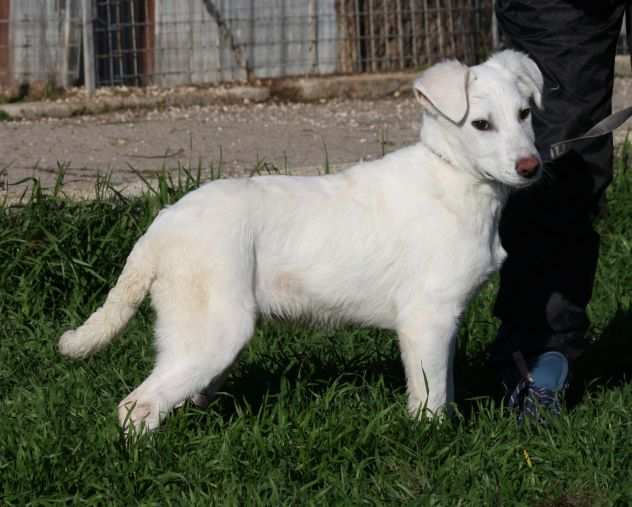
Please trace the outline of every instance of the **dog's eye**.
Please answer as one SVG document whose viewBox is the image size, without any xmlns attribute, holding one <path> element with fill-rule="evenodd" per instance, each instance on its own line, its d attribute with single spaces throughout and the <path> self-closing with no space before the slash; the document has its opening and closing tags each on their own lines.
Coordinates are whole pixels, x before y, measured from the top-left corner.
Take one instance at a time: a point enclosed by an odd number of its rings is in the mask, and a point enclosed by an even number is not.
<svg viewBox="0 0 632 507">
<path fill-rule="evenodd" d="M 526 120 L 529 116 L 531 112 L 531 109 L 529 108 L 524 108 L 519 111 L 519 116 L 520 120 Z"/>
<path fill-rule="evenodd" d="M 481 131 L 486 131 L 491 130 L 492 126 L 490 122 L 486 120 L 481 119 L 479 120 L 475 120 L 471 122 L 472 126 Z"/>
</svg>

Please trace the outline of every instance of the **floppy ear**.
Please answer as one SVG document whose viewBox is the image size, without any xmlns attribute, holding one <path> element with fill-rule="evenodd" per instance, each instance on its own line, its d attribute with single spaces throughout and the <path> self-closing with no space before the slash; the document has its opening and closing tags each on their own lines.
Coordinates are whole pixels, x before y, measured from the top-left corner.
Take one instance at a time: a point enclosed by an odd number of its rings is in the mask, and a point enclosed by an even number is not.
<svg viewBox="0 0 632 507">
<path fill-rule="evenodd" d="M 531 97 L 538 108 L 542 108 L 543 75 L 537 65 L 530 57 L 523 53 L 513 50 L 505 50 L 492 56 L 487 62 L 494 67 L 510 72 L 517 80 L 518 86 L 521 92 Z"/>
<path fill-rule="evenodd" d="M 426 108 L 432 108 L 456 124 L 462 122 L 468 111 L 467 87 L 469 68 L 454 59 L 436 64 L 425 71 L 415 80 L 413 88 L 417 100 Z"/>
</svg>

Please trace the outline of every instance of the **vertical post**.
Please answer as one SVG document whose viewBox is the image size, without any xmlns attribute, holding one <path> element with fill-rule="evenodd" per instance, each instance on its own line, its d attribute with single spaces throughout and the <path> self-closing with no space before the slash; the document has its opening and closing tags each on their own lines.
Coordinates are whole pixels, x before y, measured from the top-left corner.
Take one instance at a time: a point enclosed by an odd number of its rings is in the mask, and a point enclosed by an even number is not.
<svg viewBox="0 0 632 507">
<path fill-rule="evenodd" d="M 343 0 L 339 3 L 340 9 L 337 13 L 337 17 L 339 21 L 337 25 L 336 44 L 342 46 L 342 50 L 337 50 L 337 55 L 338 59 L 336 63 L 336 70 L 340 70 L 343 72 L 349 72 L 348 62 L 350 58 L 350 46 L 349 35 L 350 33 L 348 25 L 347 0 Z"/>
<path fill-rule="evenodd" d="M 456 39 L 455 35 L 454 12 L 453 14 L 454 8 L 452 0 L 447 0 L 448 21 L 448 25 L 450 45 L 450 56 L 453 58 L 458 58 L 456 51 Z"/>
<path fill-rule="evenodd" d="M 195 45 L 195 27 L 196 23 L 193 22 L 188 30 L 188 45 L 189 43 L 188 52 L 188 80 L 187 84 L 192 84 L 195 82 L 193 77 L 196 64 Z M 231 79 L 235 78 L 234 77 L 234 69 L 231 68 Z M 194 10 L 189 12 L 196 12 Z"/>
<path fill-rule="evenodd" d="M 144 40 L 144 52 L 143 67 L 142 71 L 143 75 L 143 80 L 145 84 L 154 84 L 155 62 L 156 21 L 156 12 L 154 2 L 153 0 L 146 0 L 145 7 L 145 19 Z"/>
<path fill-rule="evenodd" d="M 112 3 L 108 0 L 104 4 L 106 15 L 106 26 L 102 33 L 104 33 L 107 41 L 107 52 L 105 57 L 107 60 L 109 72 L 107 83 L 107 85 L 111 86 L 115 84 L 115 67 L 114 65 L 116 56 L 114 35 L 115 33 L 114 23 L 112 19 L 113 16 L 112 11 Z"/>
<path fill-rule="evenodd" d="M 461 32 L 461 39 L 463 47 L 464 61 L 467 65 L 471 65 L 476 61 L 472 56 L 471 35 L 474 13 L 472 7 L 467 5 L 467 2 L 462 2 L 462 6 L 460 12 L 460 21 L 459 25 Z"/>
<path fill-rule="evenodd" d="M 495 4 L 495 0 L 492 0 L 492 49 L 495 51 L 499 49 L 499 38 L 498 25 L 496 15 Z"/>
<path fill-rule="evenodd" d="M 291 21 L 288 19 L 287 10 L 287 0 L 281 0 L 280 19 L 280 71 L 283 76 L 287 75 L 287 71 L 289 62 L 289 46 L 288 27 Z M 265 41 L 268 46 L 267 51 L 272 52 L 274 44 L 274 35 L 273 35 Z"/>
<path fill-rule="evenodd" d="M 10 35 L 9 31 L 10 19 L 11 2 L 4 0 L 0 0 L 0 85 L 9 83 L 12 77 L 13 70 L 12 67 L 12 57 L 10 49 Z"/>
<path fill-rule="evenodd" d="M 418 56 L 417 35 L 417 28 L 416 23 L 417 23 L 415 15 L 416 7 L 414 0 L 410 0 L 411 27 L 412 50 L 413 66 L 418 66 L 419 64 Z"/>
<path fill-rule="evenodd" d="M 126 72 L 124 58 L 125 54 L 123 50 L 122 29 L 121 8 L 120 1 L 115 4 L 116 8 L 115 21 L 116 44 L 117 48 L 115 53 L 118 57 L 118 61 L 119 75 L 118 83 L 112 83 L 115 84 L 119 84 L 123 85 L 127 84 L 126 77 Z"/>
<path fill-rule="evenodd" d="M 258 12 L 255 6 L 255 0 L 251 0 L 249 8 L 249 28 L 248 45 L 246 57 L 246 72 L 247 80 L 251 83 L 256 77 L 256 66 L 257 62 L 256 57 L 256 13 Z"/>
<path fill-rule="evenodd" d="M 83 45 L 85 86 L 89 96 L 94 96 L 96 84 L 95 67 L 95 50 L 94 46 L 93 15 L 93 5 L 92 0 L 82 0 L 83 36 Z"/>
<path fill-rule="evenodd" d="M 64 49 L 62 65 L 62 69 L 61 84 L 63 88 L 67 88 L 71 85 L 70 72 L 70 60 L 72 52 L 71 45 L 71 6 L 72 0 L 66 0 L 65 5 L 63 28 L 63 39 Z"/>
<path fill-rule="evenodd" d="M 473 45 L 473 37 L 475 17 L 476 13 L 472 4 L 467 6 L 468 2 L 464 2 L 460 25 L 462 32 L 462 39 L 465 53 L 465 63 L 468 65 L 472 65 L 476 63 L 475 48 Z"/>
<path fill-rule="evenodd" d="M 211 18 L 216 24 L 217 34 L 217 50 L 218 58 L 217 62 L 218 66 L 217 72 L 218 76 L 218 81 L 222 82 L 232 80 L 232 68 L 230 69 L 231 73 L 229 78 L 227 74 L 228 70 L 226 64 L 224 41 L 226 34 L 222 28 L 221 21 L 219 17 L 219 12 L 216 12 L 217 16 L 213 16 L 210 12 Z M 252 15 L 252 7 L 251 9 L 251 17 Z"/>
<path fill-rule="evenodd" d="M 480 58 L 481 50 L 480 46 L 481 42 L 481 4 L 480 0 L 475 0 L 475 17 L 474 21 L 475 25 L 474 33 L 472 39 L 472 45 L 474 56 L 474 62 L 478 62 Z"/>
<path fill-rule="evenodd" d="M 456 33 L 456 45 L 462 45 L 461 51 L 464 59 L 463 63 L 470 65 L 470 60 L 468 60 L 469 53 L 469 49 L 467 46 L 467 38 L 468 34 L 471 29 L 471 23 L 473 11 L 472 8 L 473 1 L 457 0 L 456 3 L 455 13 Z"/>
<path fill-rule="evenodd" d="M 397 0 L 396 6 L 397 10 L 397 17 L 399 37 L 398 38 L 399 65 L 401 70 L 405 67 L 404 56 L 404 31 L 403 22 L 402 15 L 403 17 L 402 9 L 401 0 Z"/>
<path fill-rule="evenodd" d="M 132 53 L 131 53 L 133 69 L 133 81 L 136 86 L 141 86 L 141 75 L 139 71 L 139 53 L 137 43 L 137 29 L 136 10 L 137 6 L 135 2 L 131 0 L 130 5 L 131 31 Z"/>
<path fill-rule="evenodd" d="M 319 58 L 318 49 L 318 11 L 317 0 L 309 0 L 308 7 L 309 29 L 311 40 L 309 50 L 311 54 L 311 58 L 310 73 L 316 73 L 318 69 Z"/>
<path fill-rule="evenodd" d="M 362 33 L 361 26 L 360 7 L 359 0 L 355 0 L 355 29 L 354 33 L 356 45 L 356 55 L 357 61 L 359 65 L 354 69 L 356 72 L 365 70 L 365 67 L 362 56 Z"/>
<path fill-rule="evenodd" d="M 373 0 L 368 0 L 368 6 L 369 28 L 370 38 L 371 64 L 371 69 L 373 72 L 377 71 L 377 66 L 376 39 L 375 41 L 376 35 L 374 25 L 374 17 Z"/>
<path fill-rule="evenodd" d="M 391 55 L 390 48 L 389 33 L 390 35 L 389 24 L 389 15 L 387 2 L 385 1 L 383 4 L 383 32 L 382 37 L 383 53 L 382 62 L 380 68 L 381 72 L 390 68 Z"/>
<path fill-rule="evenodd" d="M 434 56 L 431 54 L 430 33 L 429 10 L 428 0 L 424 0 L 424 32 L 425 48 L 426 56 L 425 63 L 426 65 L 432 62 Z"/>
<path fill-rule="evenodd" d="M 444 29 L 442 15 L 442 7 L 440 3 L 440 0 L 436 0 L 435 5 L 436 13 L 437 17 L 436 19 L 438 32 L 439 48 L 439 58 L 445 58 L 445 54 Z"/>
</svg>

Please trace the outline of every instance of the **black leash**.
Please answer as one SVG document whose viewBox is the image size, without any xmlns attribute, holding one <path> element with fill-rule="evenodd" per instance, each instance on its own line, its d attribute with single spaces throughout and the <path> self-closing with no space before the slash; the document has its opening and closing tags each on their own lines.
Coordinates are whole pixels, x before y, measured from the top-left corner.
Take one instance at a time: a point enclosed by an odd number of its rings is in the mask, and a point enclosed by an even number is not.
<svg viewBox="0 0 632 507">
<path fill-rule="evenodd" d="M 555 143 L 550 146 L 550 155 L 552 161 L 564 155 L 570 150 L 573 143 L 584 140 L 603 136 L 610 133 L 621 125 L 632 116 L 632 106 L 631 106 L 610 115 L 599 122 L 581 136 Z"/>
</svg>

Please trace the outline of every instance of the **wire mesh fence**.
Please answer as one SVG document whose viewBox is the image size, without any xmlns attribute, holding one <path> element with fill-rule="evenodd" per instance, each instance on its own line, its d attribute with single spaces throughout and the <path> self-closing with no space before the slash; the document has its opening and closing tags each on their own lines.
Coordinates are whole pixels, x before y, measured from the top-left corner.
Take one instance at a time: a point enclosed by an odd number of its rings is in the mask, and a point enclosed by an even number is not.
<svg viewBox="0 0 632 507">
<path fill-rule="evenodd" d="M 153 59 L 154 33 L 153 12 L 149 9 L 153 8 L 153 2 L 128 0 L 96 0 L 96 7 L 94 25 L 95 59 L 95 72 L 98 84 L 107 85 L 119 84 L 142 85 L 147 83 L 151 77 L 151 72 Z"/>
<path fill-rule="evenodd" d="M 345 0 L 340 3 L 340 17 L 343 23 L 342 47 L 340 65 L 343 71 L 381 71 L 405 69 L 428 65 L 441 58 L 453 57 L 470 64 L 483 58 L 492 49 L 492 3 L 483 1 L 457 0 L 430 1 L 426 0 Z"/>
<path fill-rule="evenodd" d="M 294 76 L 409 70 L 421 68 L 443 58 L 454 57 L 470 64 L 480 60 L 493 49 L 492 0 L 0 0 L 0 84 L 53 80 L 60 85 L 82 84 L 86 72 L 93 73 L 97 86 L 121 84 L 139 86 L 150 84 L 166 86 Z M 83 42 L 87 30 L 94 42 L 94 52 Z M 86 25 L 81 20 L 87 3 L 92 14 Z"/>
<path fill-rule="evenodd" d="M 65 0 L 49 1 L 43 0 L 0 0 L 0 85 L 12 84 L 45 83 L 49 82 L 65 86 L 79 82 L 81 78 L 81 37 L 82 25 L 78 14 L 79 0 Z"/>
<path fill-rule="evenodd" d="M 476 61 L 491 49 L 491 2 L 464 0 L 425 0 L 307 0 L 258 2 L 239 0 L 228 2 L 155 2 L 151 0 L 101 0 L 96 3 L 95 38 L 97 42 L 97 83 L 104 84 L 171 84 L 225 81 L 316 74 L 403 70 L 427 65 L 442 57 L 457 57 L 469 63 Z"/>
</svg>

